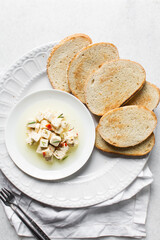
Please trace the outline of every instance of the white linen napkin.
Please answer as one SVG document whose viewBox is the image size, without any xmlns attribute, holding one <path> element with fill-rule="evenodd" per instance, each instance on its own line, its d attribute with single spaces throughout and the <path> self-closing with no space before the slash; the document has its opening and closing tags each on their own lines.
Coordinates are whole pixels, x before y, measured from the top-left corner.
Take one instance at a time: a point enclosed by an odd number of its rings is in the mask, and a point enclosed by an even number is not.
<svg viewBox="0 0 160 240">
<path fill-rule="evenodd" d="M 0 185 L 7 187 L 15 193 L 17 201 L 20 205 L 27 213 L 31 217 L 36 221 L 39 225 L 48 235 L 52 239 L 69 239 L 92 238 L 101 237 L 108 236 L 126 237 L 141 238 L 146 236 L 145 224 L 150 192 L 150 185 L 153 180 L 152 175 L 147 165 L 135 180 L 123 191 L 118 194 L 113 198 L 109 200 L 93 206 L 77 209 L 70 208 L 70 209 L 49 206 L 38 202 L 26 196 L 18 190 L 6 179 L 2 173 L 0 175 Z M 7 216 L 14 227 L 18 235 L 23 236 L 32 236 L 30 232 L 9 207 L 4 206 Z"/>
</svg>

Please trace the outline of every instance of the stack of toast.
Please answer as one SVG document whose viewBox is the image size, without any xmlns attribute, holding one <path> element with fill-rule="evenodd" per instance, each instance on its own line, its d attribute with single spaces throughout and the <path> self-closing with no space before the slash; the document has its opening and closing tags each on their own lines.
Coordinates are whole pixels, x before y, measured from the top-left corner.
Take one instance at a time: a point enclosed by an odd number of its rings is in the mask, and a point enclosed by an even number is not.
<svg viewBox="0 0 160 240">
<path fill-rule="evenodd" d="M 48 77 L 53 87 L 57 89 L 72 93 L 74 95 L 87 106 L 90 111 L 94 114 L 101 117 L 98 125 L 96 128 L 96 139 L 95 146 L 99 149 L 106 152 L 132 156 L 143 156 L 151 151 L 155 143 L 155 137 L 153 132 L 157 123 L 156 115 L 153 111 L 157 106 L 160 100 L 160 90 L 154 85 L 146 81 L 146 73 L 143 67 L 138 63 L 128 60 L 119 58 L 119 54 L 116 46 L 110 43 L 102 42 L 93 44 L 91 38 L 84 34 L 75 34 L 66 38 L 53 48 L 47 62 L 47 71 Z"/>
</svg>

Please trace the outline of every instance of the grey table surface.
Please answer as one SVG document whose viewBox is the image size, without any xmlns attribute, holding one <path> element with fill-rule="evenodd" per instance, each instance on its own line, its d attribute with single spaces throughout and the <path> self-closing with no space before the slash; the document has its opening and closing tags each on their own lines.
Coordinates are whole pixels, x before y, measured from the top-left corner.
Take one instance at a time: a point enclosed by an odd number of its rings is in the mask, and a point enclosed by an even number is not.
<svg viewBox="0 0 160 240">
<path fill-rule="evenodd" d="M 145 68 L 147 75 L 147 80 L 155 84 L 160 87 L 160 9 L 160 0 L 13 0 L 0 0 L 0 71 L 5 72 L 10 65 L 27 52 L 40 45 L 57 40 L 62 39 L 71 34 L 80 32 L 88 34 L 95 42 L 105 41 L 114 43 L 118 47 L 119 53 L 121 58 L 130 59 L 139 62 Z M 149 207 L 146 227 L 147 231 L 147 236 L 146 240 L 156 240 L 160 239 L 160 165 L 160 128 L 159 123 L 156 132 L 156 144 L 150 156 L 149 165 L 154 177 L 154 181 L 151 188 L 151 194 Z M 8 220 L 1 205 L 0 206 L 0 216 L 1 222 L 0 226 L 1 240 L 7 240 L 26 239 L 18 237 Z M 155 110 L 159 122 L 160 116 L 160 106 Z"/>
</svg>

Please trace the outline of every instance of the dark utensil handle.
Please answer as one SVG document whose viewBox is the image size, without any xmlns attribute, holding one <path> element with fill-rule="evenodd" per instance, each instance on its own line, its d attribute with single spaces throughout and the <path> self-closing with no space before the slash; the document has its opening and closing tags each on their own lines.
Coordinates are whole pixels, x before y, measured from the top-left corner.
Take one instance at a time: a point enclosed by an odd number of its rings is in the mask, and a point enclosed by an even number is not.
<svg viewBox="0 0 160 240">
<path fill-rule="evenodd" d="M 12 209 L 22 221 L 30 230 L 35 237 L 40 240 L 51 240 L 43 231 L 33 220 L 33 219 L 30 218 L 20 207 L 14 204 L 12 204 L 11 207 Z"/>
</svg>

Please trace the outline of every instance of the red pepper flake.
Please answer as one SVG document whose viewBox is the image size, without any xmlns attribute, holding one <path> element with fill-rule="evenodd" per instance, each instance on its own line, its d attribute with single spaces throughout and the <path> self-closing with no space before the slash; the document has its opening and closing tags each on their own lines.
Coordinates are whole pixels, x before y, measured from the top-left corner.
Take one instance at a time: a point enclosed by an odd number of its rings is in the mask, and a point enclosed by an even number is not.
<svg viewBox="0 0 160 240">
<path fill-rule="evenodd" d="M 43 154 L 43 158 L 44 157 L 46 156 L 46 152 L 41 153 Z"/>
<path fill-rule="evenodd" d="M 75 134 L 78 136 L 78 133 Z"/>
<path fill-rule="evenodd" d="M 67 130 L 69 131 L 74 130 L 72 129 L 74 128 Z"/>
<path fill-rule="evenodd" d="M 66 143 L 62 142 L 58 145 L 61 147 L 67 146 L 67 143 L 65 142 Z"/>
<path fill-rule="evenodd" d="M 53 129 L 52 128 L 51 124 L 47 124 L 46 126 L 48 129 L 49 130 Z"/>
</svg>

